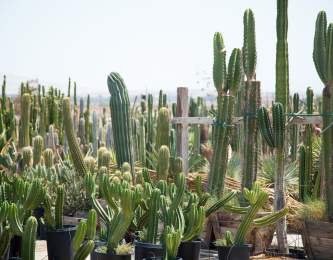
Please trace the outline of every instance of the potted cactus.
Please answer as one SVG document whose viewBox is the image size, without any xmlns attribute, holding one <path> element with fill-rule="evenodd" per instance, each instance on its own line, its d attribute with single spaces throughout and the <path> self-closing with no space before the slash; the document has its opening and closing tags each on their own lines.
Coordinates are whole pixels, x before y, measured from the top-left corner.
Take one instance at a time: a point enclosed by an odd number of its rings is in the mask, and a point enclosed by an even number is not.
<svg viewBox="0 0 333 260">
<path fill-rule="evenodd" d="M 88 214 L 87 220 L 81 220 L 77 228 L 77 230 L 73 239 L 73 242 L 74 260 L 85 260 L 90 253 L 94 250 L 95 244 L 94 240 L 96 232 L 97 215 L 95 210 L 91 209 Z"/>
<path fill-rule="evenodd" d="M 97 199 L 94 189 L 89 189 L 92 204 L 98 215 L 101 219 L 106 228 L 107 238 L 105 245 L 97 247 L 92 254 L 92 259 L 101 259 L 122 260 L 131 259 L 131 247 L 127 245 L 126 247 L 122 242 L 128 229 L 132 222 L 134 217 L 134 213 L 141 199 L 141 191 L 137 188 L 132 189 L 127 181 L 115 181 L 115 178 L 111 183 L 108 176 L 104 176 L 99 186 L 100 191 L 99 192 L 105 200 L 107 205 L 105 210 Z M 86 178 L 86 182 L 88 187 L 94 186 L 94 178 Z M 124 250 L 126 248 L 129 250 Z"/>
<path fill-rule="evenodd" d="M 47 227 L 46 238 L 48 255 L 49 259 L 54 260 L 70 260 L 73 258 L 72 241 L 76 230 L 76 226 L 72 225 L 63 225 L 64 190 L 63 186 L 59 186 L 57 189 L 57 194 L 56 201 L 53 214 L 52 206 L 51 197 L 47 194 L 44 201 L 44 219 L 46 223 Z"/>
<path fill-rule="evenodd" d="M 274 224 L 282 217 L 284 217 L 288 211 L 287 207 L 281 210 L 259 218 L 256 218 L 256 216 L 259 211 L 264 205 L 268 199 L 268 194 L 260 189 L 259 185 L 255 182 L 251 191 L 244 187 L 244 197 L 250 205 L 246 213 L 243 217 L 241 224 L 238 228 L 234 239 L 231 232 L 226 232 L 225 238 L 217 240 L 216 243 L 220 260 L 227 260 L 240 259 L 244 260 L 249 259 L 252 245 L 245 244 L 245 237 L 248 232 L 253 225 L 258 227 L 262 227 Z"/>
</svg>

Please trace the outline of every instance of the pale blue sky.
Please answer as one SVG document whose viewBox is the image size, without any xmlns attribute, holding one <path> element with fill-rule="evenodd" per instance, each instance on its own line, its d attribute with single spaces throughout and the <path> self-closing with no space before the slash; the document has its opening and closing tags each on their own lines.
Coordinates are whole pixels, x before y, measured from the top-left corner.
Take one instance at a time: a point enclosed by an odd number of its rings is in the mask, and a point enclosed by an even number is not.
<svg viewBox="0 0 333 260">
<path fill-rule="evenodd" d="M 222 32 L 228 53 L 235 47 L 241 47 L 242 43 L 243 26 L 242 22 L 244 9 L 251 7 L 254 12 L 256 20 L 258 62 L 257 69 L 257 79 L 262 81 L 263 91 L 274 91 L 275 79 L 275 53 L 276 33 L 275 29 L 276 9 L 276 0 L 170 0 L 166 1 L 152 0 L 131 1 L 127 0 L 84 1 L 66 0 L 49 1 L 43 0 L 0 0 L 0 74 L 7 73 L 10 83 L 9 92 L 16 92 L 18 79 L 39 78 L 40 82 L 51 83 L 66 89 L 68 75 L 78 82 L 80 93 L 107 93 L 106 79 L 108 72 L 117 71 L 124 77 L 130 92 L 134 94 L 146 90 L 155 91 L 161 88 L 176 92 L 176 86 L 187 86 L 191 89 L 198 89 L 197 79 L 211 75 L 212 61 L 212 39 L 215 31 Z M 318 11 L 324 9 L 328 15 L 328 20 L 333 22 L 333 0 L 289 0 L 289 33 L 290 91 L 305 92 L 306 86 L 310 85 L 320 94 L 322 87 L 312 61 L 312 49 L 315 19 Z"/>
</svg>

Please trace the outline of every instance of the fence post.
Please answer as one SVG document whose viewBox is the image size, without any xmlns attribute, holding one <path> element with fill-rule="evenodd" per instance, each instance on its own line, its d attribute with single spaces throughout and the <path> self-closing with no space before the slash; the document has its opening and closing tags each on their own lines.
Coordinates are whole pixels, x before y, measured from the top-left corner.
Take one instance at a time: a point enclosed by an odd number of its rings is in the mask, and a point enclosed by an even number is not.
<svg viewBox="0 0 333 260">
<path fill-rule="evenodd" d="M 188 166 L 189 168 L 188 161 L 188 125 L 187 123 L 183 123 L 181 124 L 177 124 L 176 127 L 176 143 L 177 155 L 181 157 L 183 160 L 183 170 L 186 176 L 188 173 Z M 176 116 L 179 117 L 187 117 L 188 115 L 188 88 L 184 87 L 178 87 L 177 90 L 177 97 Z"/>
</svg>

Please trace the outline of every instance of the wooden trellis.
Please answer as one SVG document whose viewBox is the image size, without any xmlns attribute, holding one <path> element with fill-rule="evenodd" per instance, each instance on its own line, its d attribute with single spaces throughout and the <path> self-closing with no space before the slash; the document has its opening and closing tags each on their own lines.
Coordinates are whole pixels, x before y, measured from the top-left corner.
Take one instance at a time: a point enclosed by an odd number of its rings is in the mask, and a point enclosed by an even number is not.
<svg viewBox="0 0 333 260">
<path fill-rule="evenodd" d="M 185 174 L 188 174 L 188 137 L 189 137 L 188 130 L 188 126 L 192 124 L 205 125 L 212 125 L 216 122 L 213 118 L 205 117 L 188 117 L 188 106 L 189 108 L 188 99 L 189 101 L 188 92 L 188 88 L 184 87 L 178 87 L 177 90 L 177 103 L 176 116 L 171 121 L 172 124 L 176 124 L 176 141 L 177 155 L 183 159 L 183 169 Z M 288 124 L 311 124 L 318 125 L 322 124 L 322 117 L 319 115 L 302 115 L 292 114 L 288 121 Z M 242 123 L 244 117 L 233 117 L 233 124 L 236 125 Z"/>
</svg>

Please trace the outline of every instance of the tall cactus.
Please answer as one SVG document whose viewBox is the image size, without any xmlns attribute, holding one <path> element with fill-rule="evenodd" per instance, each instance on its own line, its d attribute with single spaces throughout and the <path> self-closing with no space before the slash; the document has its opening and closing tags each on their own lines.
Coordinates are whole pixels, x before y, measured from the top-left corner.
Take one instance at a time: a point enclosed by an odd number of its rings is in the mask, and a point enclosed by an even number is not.
<svg viewBox="0 0 333 260">
<path fill-rule="evenodd" d="M 53 158 L 54 160 L 53 150 L 49 148 L 48 148 L 46 149 L 45 149 L 43 153 L 44 163 L 47 169 L 49 169 L 53 167 Z"/>
<path fill-rule="evenodd" d="M 242 188 L 247 187 L 248 189 L 252 187 L 252 185 L 256 179 L 257 171 L 258 145 L 258 134 L 256 112 L 260 105 L 260 82 L 256 80 L 256 61 L 257 57 L 256 48 L 255 22 L 254 15 L 251 9 L 247 9 L 244 14 L 243 21 L 244 26 L 243 39 L 243 69 L 246 76 L 246 79 L 244 91 L 245 98 L 244 113 L 244 125 L 243 129 L 244 133 L 244 146 L 242 159 L 243 163 L 242 184 Z"/>
<path fill-rule="evenodd" d="M 21 116 L 20 121 L 21 125 L 20 127 L 19 144 L 21 148 L 25 147 L 30 145 L 30 116 L 31 102 L 31 98 L 30 94 L 26 93 L 21 97 Z"/>
<path fill-rule="evenodd" d="M 271 124 L 269 117 L 268 112 L 266 108 L 262 107 L 258 110 L 258 118 L 259 128 L 263 138 L 267 143 L 271 147 L 275 149 L 276 156 L 274 185 L 275 189 L 274 196 L 274 208 L 276 212 L 284 208 L 286 202 L 285 198 L 284 175 L 284 163 L 285 159 L 284 155 L 285 133 L 285 115 L 282 103 L 274 103 L 272 108 L 273 120 L 273 124 Z M 286 231 L 286 218 L 283 218 L 277 222 L 278 245 L 280 252 L 288 252 L 287 236 Z"/>
<path fill-rule="evenodd" d="M 214 36 L 214 53 L 213 76 L 214 85 L 218 93 L 217 101 L 218 105 L 218 110 L 216 122 L 213 135 L 213 146 L 214 152 L 209 175 L 208 186 L 210 191 L 219 195 L 223 193 L 224 187 L 224 180 L 226 172 L 228 157 L 227 149 L 229 144 L 229 140 L 232 132 L 231 130 L 232 124 L 232 116 L 234 104 L 234 96 L 237 92 L 240 80 L 240 58 L 241 54 L 239 49 L 234 49 L 230 57 L 228 67 L 228 73 L 226 66 L 226 53 L 222 35 L 217 32 Z"/>
<path fill-rule="evenodd" d="M 44 140 L 42 136 L 38 135 L 39 136 L 34 137 L 33 142 L 33 165 L 35 166 L 39 164 L 41 160 L 42 152 L 44 148 Z"/>
<path fill-rule="evenodd" d="M 23 169 L 25 168 L 29 168 L 33 166 L 33 151 L 31 147 L 29 146 L 25 147 L 23 147 L 22 150 L 22 163 Z"/>
<path fill-rule="evenodd" d="M 111 95 L 110 101 L 111 115 L 113 129 L 113 133 L 115 145 L 115 150 L 117 162 L 119 168 L 125 162 L 131 163 L 132 171 L 131 171 L 134 175 L 134 169 L 133 150 L 131 118 L 130 107 L 130 103 L 128 95 L 126 86 L 122 78 L 119 74 L 115 72 L 111 72 L 107 79 L 108 88 Z"/>
<path fill-rule="evenodd" d="M 80 149 L 79 145 L 77 142 L 76 136 L 74 132 L 72 119 L 71 115 L 70 100 L 68 97 L 63 99 L 63 110 L 64 126 L 67 139 L 71 155 L 76 171 L 80 174 L 84 175 L 87 173 L 87 169 L 84 163 L 83 156 Z"/>
<path fill-rule="evenodd" d="M 63 227 L 63 215 L 64 197 L 64 190 L 63 186 L 59 186 L 57 189 L 57 195 L 55 207 L 55 228 L 58 229 L 62 229 Z"/>
<path fill-rule="evenodd" d="M 293 124 L 291 128 L 291 157 L 292 161 L 296 161 L 297 157 L 297 148 L 299 137 L 299 128 L 297 124 Z M 299 94 L 297 93 L 296 92 L 293 96 L 293 112 L 294 114 L 298 113 L 300 109 L 299 104 Z"/>
<path fill-rule="evenodd" d="M 160 205 L 160 200 L 161 192 L 159 189 L 155 188 L 152 192 L 151 194 L 149 207 L 148 216 L 149 221 L 147 226 L 147 230 L 146 239 L 145 237 L 146 242 L 155 244 L 157 241 L 158 220 L 159 219 L 158 214 L 159 209 Z"/>
<path fill-rule="evenodd" d="M 299 192 L 299 200 L 302 202 L 304 202 L 307 196 L 305 188 L 307 187 L 307 183 L 306 185 L 308 179 L 306 175 L 307 172 L 306 167 L 306 150 L 304 146 L 305 145 L 301 145 L 299 151 Z"/>
<path fill-rule="evenodd" d="M 333 103 L 333 30 L 333 23 L 330 23 L 327 27 L 327 20 L 325 11 L 320 11 L 317 17 L 314 39 L 313 58 L 316 69 L 319 76 L 324 85 L 322 96 L 323 100 L 322 101 L 323 125 L 324 130 L 323 135 L 322 147 L 323 151 L 324 171 L 325 176 L 326 194 L 327 213 L 330 222 L 333 222 L 333 177 L 332 160 L 333 150 L 332 146 L 333 128 L 326 128 L 332 123 Z"/>
<path fill-rule="evenodd" d="M 169 147 L 170 143 L 170 121 L 169 110 L 165 107 L 163 107 L 159 110 L 158 114 L 157 123 L 156 142 L 156 149 L 158 152 L 159 148 L 163 145 L 165 145 Z"/>
</svg>

